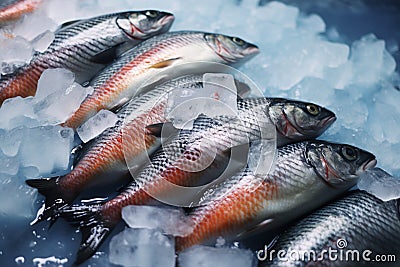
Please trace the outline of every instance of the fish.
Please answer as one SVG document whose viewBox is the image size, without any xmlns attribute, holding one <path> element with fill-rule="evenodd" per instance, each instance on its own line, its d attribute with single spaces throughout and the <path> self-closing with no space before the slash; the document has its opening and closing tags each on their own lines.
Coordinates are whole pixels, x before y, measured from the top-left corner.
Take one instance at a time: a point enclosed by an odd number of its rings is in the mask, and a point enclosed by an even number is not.
<svg viewBox="0 0 400 267">
<path fill-rule="evenodd" d="M 26 65 L 18 69 L 14 73 L 2 76 L 0 80 L 0 105 L 7 99 L 18 96 L 26 97 L 35 95 L 38 81 L 44 70 L 51 68 L 63 68 L 68 69 L 75 73 L 76 82 L 83 83 L 89 80 L 98 72 L 117 57 L 144 40 L 158 34 L 164 33 L 169 30 L 174 20 L 174 16 L 170 13 L 152 10 L 144 11 L 132 11 L 110 14 L 82 20 L 66 23 L 55 33 L 55 38 L 44 53 L 36 52 L 30 62 Z"/>
<path fill-rule="evenodd" d="M 168 77 L 163 77 L 162 73 L 169 69 L 182 64 L 203 61 L 228 64 L 233 65 L 240 65 L 256 55 L 259 51 L 258 47 L 237 37 L 233 37 L 217 34 L 201 32 L 183 31 L 177 31 L 155 36 L 145 41 L 136 47 L 131 49 L 122 55 L 119 59 L 99 73 L 89 84 L 94 88 L 94 92 L 86 98 L 78 109 L 63 125 L 75 129 L 96 113 L 102 109 L 106 109 L 110 110 L 117 109 L 125 104 L 133 97 L 144 92 L 158 83 L 162 83 L 160 79 L 168 79 Z M 157 77 L 154 81 L 150 79 Z"/>
<path fill-rule="evenodd" d="M 194 209 L 189 216 L 194 226 L 193 231 L 187 235 L 176 239 L 176 248 L 178 252 L 197 244 L 212 242 L 219 236 L 232 240 L 243 237 L 247 231 L 255 231 L 258 227 L 267 232 L 286 224 L 298 217 L 303 215 L 337 197 L 356 184 L 360 175 L 366 170 L 372 168 L 376 165 L 376 160 L 374 155 L 368 152 L 346 144 L 338 144 L 317 140 L 300 142 L 284 146 L 278 149 L 273 169 L 265 176 L 259 175 L 248 167 L 243 171 L 222 183 L 202 200 L 209 204 Z"/>
<path fill-rule="evenodd" d="M 124 189 L 118 196 L 104 203 L 85 205 L 76 205 L 64 208 L 60 211 L 62 217 L 79 225 L 82 232 L 83 238 L 77 259 L 78 264 L 90 257 L 112 229 L 121 219 L 121 209 L 128 205 L 143 204 L 160 195 L 173 192 L 169 183 L 181 185 L 191 185 L 205 175 L 210 174 L 210 170 L 205 167 L 214 160 L 212 156 L 216 155 L 217 161 L 222 163 L 212 164 L 211 172 L 224 164 L 225 152 L 235 145 L 245 144 L 250 140 L 261 138 L 263 131 L 274 125 L 269 119 L 268 108 L 277 105 L 281 105 L 281 99 L 263 98 L 250 98 L 238 100 L 238 118 L 234 118 L 223 116 L 216 119 L 200 116 L 194 123 L 193 130 L 182 130 L 178 135 L 166 140 L 160 149 L 151 156 L 151 163 L 145 166 L 134 178 L 131 184 Z M 333 122 L 328 118 L 335 117 L 332 112 L 319 107 L 326 117 L 319 118 L 327 122 Z M 284 100 L 289 105 L 296 105 L 294 101 L 290 101 Z M 298 101 L 298 106 L 303 106 L 308 104 Z M 314 116 L 305 115 L 315 120 Z M 173 193 L 172 196 L 181 195 L 177 193 Z M 303 112 L 309 112 L 305 108 Z"/>
<path fill-rule="evenodd" d="M 316 211 L 292 226 L 281 234 L 273 245 L 260 253 L 262 259 L 261 266 L 294 266 L 298 267 L 307 266 L 397 266 L 400 255 L 400 220 L 399 209 L 400 199 L 385 202 L 365 192 L 356 190 Z M 284 261 L 271 254 L 272 250 L 277 251 L 310 251 L 310 257 L 302 259 L 290 258 Z M 374 258 L 378 255 L 384 255 L 387 260 L 377 263 Z M 332 258 L 329 258 L 328 252 L 322 253 L 325 249 L 327 252 L 330 248 L 337 251 L 332 253 Z"/>
<path fill-rule="evenodd" d="M 41 5 L 44 0 L 16 0 L 11 1 L 5 1 L 1 4 L 0 5 L 0 24 L 4 24 L 16 20 L 20 18 L 24 15 L 30 13 L 31 13 L 35 10 Z"/>
<path fill-rule="evenodd" d="M 202 88 L 203 75 L 198 74 L 194 75 L 187 75 L 174 79 L 156 87 L 147 93 L 131 101 L 117 113 L 118 120 L 115 126 L 107 129 L 99 136 L 75 150 L 73 169 L 67 175 L 38 179 L 29 179 L 25 182 L 30 186 L 38 189 L 39 193 L 46 197 L 44 206 L 32 225 L 49 219 L 54 223 L 60 209 L 72 203 L 80 193 L 96 184 L 119 181 L 118 177 L 122 176 L 129 171 L 125 160 L 129 157 L 130 163 L 129 170 L 133 172 L 147 162 L 146 155 L 151 154 L 158 146 L 160 142 L 146 126 L 167 121 L 166 110 L 169 92 L 175 88 Z M 236 80 L 239 95 L 248 93 L 247 86 Z"/>
</svg>

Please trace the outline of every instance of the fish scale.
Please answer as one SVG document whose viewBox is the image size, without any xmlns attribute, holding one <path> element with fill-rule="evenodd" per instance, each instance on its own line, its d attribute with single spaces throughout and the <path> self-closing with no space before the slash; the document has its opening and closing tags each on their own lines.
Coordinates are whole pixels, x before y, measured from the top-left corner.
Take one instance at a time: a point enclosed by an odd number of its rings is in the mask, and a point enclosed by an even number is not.
<svg viewBox="0 0 400 267">
<path fill-rule="evenodd" d="M 132 98 L 140 93 L 144 93 L 147 89 L 140 88 L 151 78 L 156 77 L 172 65 L 194 62 L 204 61 L 222 63 L 233 63 L 226 61 L 218 55 L 208 43 L 205 37 L 209 35 L 216 36 L 212 34 L 200 32 L 183 31 L 167 33 L 157 36 L 145 41 L 133 49 L 126 52 L 116 61 L 111 65 L 103 70 L 89 83 L 94 88 L 94 92 L 86 98 L 77 111 L 65 122 L 65 126 L 76 128 L 92 116 L 102 109 L 113 109 L 124 104 Z M 242 61 L 246 60 L 255 55 L 258 50 L 254 45 L 248 44 L 253 49 Z M 234 62 L 239 62 L 239 59 L 234 59 Z M 243 53 L 247 50 L 243 48 Z M 157 84 L 156 80 L 153 84 Z"/>
<path fill-rule="evenodd" d="M 188 185 L 187 179 L 194 180 L 195 173 L 183 170 L 178 166 L 182 165 L 189 166 L 192 164 L 202 166 L 203 162 L 196 161 L 194 162 L 186 157 L 184 153 L 194 147 L 201 146 L 201 153 L 206 154 L 214 148 L 220 153 L 233 146 L 244 144 L 261 137 L 261 129 L 269 127 L 273 127 L 269 122 L 265 107 L 272 102 L 267 98 L 261 98 L 259 99 L 244 99 L 238 101 L 238 114 L 239 120 L 234 120 L 230 117 L 220 117 L 216 120 L 208 118 L 200 118 L 196 120 L 193 130 L 189 131 L 183 131 L 174 141 L 163 145 L 163 149 L 155 154 L 151 160 L 151 164 L 142 171 L 135 179 L 135 181 L 122 194 L 105 204 L 102 213 L 106 219 L 113 223 L 119 221 L 122 207 L 135 204 L 141 204 L 150 199 L 148 192 L 153 192 L 151 190 L 162 191 L 164 180 L 180 185 Z M 247 121 L 244 125 L 239 121 Z M 226 144 L 226 140 L 231 141 Z"/>
<path fill-rule="evenodd" d="M 32 186 L 42 188 L 49 188 L 45 191 L 40 192 L 46 195 L 46 208 L 49 208 L 48 212 L 41 216 L 40 221 L 52 216 L 54 216 L 54 212 L 58 212 L 58 208 L 73 201 L 77 195 L 98 179 L 98 176 L 108 173 L 113 175 L 108 178 L 110 181 L 115 180 L 115 172 L 127 172 L 126 159 L 134 161 L 138 168 L 147 161 L 138 156 L 145 152 L 150 154 L 158 144 L 156 139 L 153 135 L 147 134 L 146 125 L 153 124 L 166 121 L 165 110 L 168 93 L 171 90 L 178 87 L 201 88 L 202 75 L 189 75 L 168 82 L 161 85 L 140 97 L 136 98 L 118 112 L 118 120 L 115 126 L 107 129 L 100 135 L 85 145 L 76 153 L 73 170 L 65 176 L 48 179 L 35 179 L 26 181 Z M 52 203 L 58 198 L 58 203 Z M 133 165 L 129 170 L 134 171 Z"/>
<path fill-rule="evenodd" d="M 312 250 L 319 254 L 324 249 L 338 249 L 337 242 L 340 238 L 346 240 L 347 244 L 344 250 L 358 250 L 360 253 L 360 259 L 364 250 L 371 250 L 373 254 L 369 257 L 373 259 L 373 255 L 382 254 L 389 254 L 396 255 L 397 261 L 400 256 L 400 224 L 398 200 L 384 202 L 367 193 L 359 191 L 355 191 L 315 212 L 285 231 L 271 249 L 289 251 L 287 250 L 307 251 Z M 297 260 L 290 260 L 285 262 L 275 258 L 271 261 L 267 261 L 261 266 L 307 266 L 311 265 L 326 266 L 354 266 L 355 263 L 360 264 L 368 264 L 375 267 L 374 262 L 332 261 L 328 258 L 324 256 L 324 260 L 318 262 Z M 384 266 L 397 266 L 395 262 L 385 264 Z"/>
<path fill-rule="evenodd" d="M 67 26 L 62 26 L 55 34 L 55 38 L 46 51 L 42 53 L 36 52 L 29 64 L 18 69 L 15 73 L 1 77 L 0 84 L 0 104 L 6 99 L 17 96 L 31 96 L 35 94 L 38 80 L 44 70 L 50 68 L 65 68 L 73 71 L 76 75 L 76 81 L 80 83 L 87 81 L 96 73 L 103 68 L 106 62 L 98 62 L 95 57 L 105 51 L 112 49 L 120 49 L 119 53 L 138 44 L 141 40 L 131 38 L 127 36 L 117 23 L 118 19 L 122 20 L 131 14 L 135 13 L 133 10 L 128 12 L 115 13 L 75 22 Z M 161 27 L 157 33 L 161 33 L 166 31 L 170 28 L 170 23 Z M 144 39 L 152 36 L 156 33 L 151 33 L 144 37 Z M 161 13 L 167 16 L 173 16 L 168 13 Z"/>
<path fill-rule="evenodd" d="M 306 106 L 311 105 L 303 102 L 278 98 L 251 98 L 237 101 L 238 117 L 222 116 L 213 119 L 202 116 L 195 121 L 193 130 L 183 130 L 177 136 L 171 135 L 164 144 L 162 149 L 152 155 L 150 164 L 143 168 L 140 173 L 133 175 L 136 179 L 116 197 L 106 202 L 87 203 L 64 208 L 61 211 L 61 215 L 68 220 L 79 225 L 82 231 L 83 237 L 78 254 L 77 263 L 84 261 L 95 252 L 98 247 L 121 218 L 121 211 L 124 206 L 135 204 L 143 204 L 152 198 L 149 195 L 170 193 L 172 197 L 179 195 L 170 192 L 171 186 L 165 181 L 181 185 L 191 185 L 198 182 L 203 178 L 215 177 L 215 171 L 221 171 L 221 166 L 225 164 L 225 152 L 236 145 L 247 144 L 249 140 L 260 139 L 264 128 L 270 133 L 271 128 L 285 127 L 292 121 L 296 121 L 296 126 L 290 126 L 297 131 L 288 131 L 294 136 L 277 136 L 277 143 L 282 145 L 293 140 L 299 140 L 320 135 L 334 120 L 335 116 L 332 112 L 321 107 L 314 105 L 315 109 L 319 111 L 318 115 L 312 115 L 308 113 Z M 205 167 L 204 163 L 210 164 L 213 148 L 216 152 L 216 158 L 209 167 L 204 170 L 198 167 Z M 159 127 L 151 126 L 151 132 L 158 134 Z M 284 110 L 288 108 L 296 112 L 285 113 Z M 196 192 L 191 192 L 188 197 L 196 197 Z M 282 124 L 282 117 L 291 118 Z M 306 134 L 302 134 L 304 125 L 307 129 Z M 197 81 L 193 86 L 202 86 Z"/>
<path fill-rule="evenodd" d="M 337 179 L 343 184 L 339 187 L 334 187 L 327 183 L 326 178 L 321 177 L 321 172 L 316 171 L 317 164 L 308 157 L 313 144 L 328 146 L 342 146 L 319 141 L 307 141 L 284 146 L 278 149 L 274 167 L 266 177 L 261 177 L 248 168 L 236 175 L 219 184 L 211 186 L 210 191 L 205 191 L 200 206 L 191 213 L 190 218 L 194 227 L 193 231 L 184 237 L 178 237 L 176 241 L 176 250 L 181 251 L 195 244 L 213 242 L 219 235 L 231 240 L 238 237 L 242 238 L 257 229 L 257 225 L 266 222 L 263 227 L 264 231 L 273 230 L 310 211 L 339 195 L 356 183 L 357 178 L 353 177 L 350 181 L 346 182 L 345 174 Z M 372 166 L 371 161 L 375 158 L 370 153 L 363 151 L 364 158 L 357 168 L 363 170 Z"/>
<path fill-rule="evenodd" d="M 33 12 L 43 1 L 44 0 L 5 0 L 0 3 L 0 23 L 7 23 L 14 20 L 18 19 L 25 14 Z"/>
</svg>

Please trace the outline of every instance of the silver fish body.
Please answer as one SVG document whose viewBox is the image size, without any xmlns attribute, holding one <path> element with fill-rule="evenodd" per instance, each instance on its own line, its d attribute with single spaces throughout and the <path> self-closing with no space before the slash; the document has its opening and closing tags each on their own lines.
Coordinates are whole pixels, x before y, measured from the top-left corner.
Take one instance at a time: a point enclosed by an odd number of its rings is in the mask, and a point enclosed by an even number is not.
<svg viewBox="0 0 400 267">
<path fill-rule="evenodd" d="M 235 37 L 199 32 L 181 31 L 183 32 L 171 32 L 156 36 L 145 41 L 136 47 L 123 54 L 119 59 L 99 73 L 89 84 L 95 89 L 92 94 L 86 98 L 79 109 L 66 121 L 65 125 L 72 128 L 76 128 L 89 118 L 102 109 L 114 109 L 126 103 L 133 97 L 144 92 L 158 83 L 162 83 L 158 79 L 168 79 L 168 77 L 163 77 L 162 72 L 185 63 L 202 62 L 206 61 L 211 62 L 231 64 L 239 64 L 244 62 L 258 53 L 258 48 L 254 45 L 245 42 L 238 44 L 233 41 Z M 225 51 L 229 51 L 230 58 L 228 62 L 223 56 Z M 218 50 L 211 44 L 219 42 L 222 51 Z M 210 36 L 214 37 L 211 41 L 206 38 Z"/>
<path fill-rule="evenodd" d="M 261 266 L 357 266 L 398 266 L 400 259 L 400 229 L 399 200 L 384 202 L 369 194 L 361 191 L 355 191 L 315 212 L 294 225 L 279 236 L 277 242 L 268 251 L 310 251 L 310 257 L 304 259 L 293 257 L 286 260 L 281 260 L 275 256 L 270 259 L 268 253 L 265 262 L 261 262 Z M 329 248 L 337 251 L 330 255 L 326 252 Z"/>
<path fill-rule="evenodd" d="M 135 180 L 116 197 L 104 203 L 92 205 L 73 206 L 62 210 L 60 215 L 78 224 L 84 232 L 91 231 L 90 238 L 82 240 L 81 248 L 78 254 L 78 263 L 92 254 L 110 230 L 120 221 L 122 208 L 128 205 L 137 205 L 146 203 L 151 200 L 151 196 L 157 198 L 155 194 L 174 196 L 180 194 L 172 193 L 170 183 L 181 185 L 191 185 L 199 180 L 204 174 L 209 174 L 208 164 L 212 163 L 211 168 L 219 169 L 220 162 L 224 163 L 225 151 L 237 145 L 246 144 L 250 141 L 260 139 L 264 131 L 269 132 L 275 125 L 269 120 L 269 108 L 282 101 L 280 99 L 266 98 L 251 98 L 238 101 L 238 117 L 223 116 L 216 118 L 201 117 L 197 119 L 192 130 L 183 130 L 176 136 L 164 143 L 162 148 L 151 157 L 151 163 L 145 167 L 135 176 Z M 333 113 L 326 111 L 328 117 L 334 117 Z M 94 231 L 92 227 L 99 227 L 100 232 Z M 295 101 L 285 101 L 292 105 L 296 105 Z M 88 224 L 88 221 L 96 222 L 96 225 Z M 276 137 L 266 135 L 270 138 Z M 322 120 L 327 119 L 323 116 Z M 303 105 L 303 102 L 298 102 Z"/>
<path fill-rule="evenodd" d="M 107 64 L 111 62 L 119 55 L 146 39 L 158 34 L 168 31 L 173 21 L 173 15 L 165 12 L 151 11 L 131 11 L 105 15 L 75 22 L 69 25 L 63 26 L 55 33 L 55 38 L 46 51 L 42 53 L 37 52 L 33 57 L 29 64 L 19 69 L 14 73 L 9 75 L 3 76 L 0 82 L 0 104 L 6 99 L 17 96 L 30 96 L 35 94 L 38 79 L 44 70 L 50 68 L 65 68 L 73 71 L 76 75 L 77 82 L 81 83 L 89 80 L 101 69 Z M 149 24 L 139 31 L 127 32 L 127 24 L 133 29 L 139 29 L 140 24 L 144 20 Z M 149 12 L 155 12 L 152 17 L 145 15 Z"/>
<path fill-rule="evenodd" d="M 356 184 L 359 176 L 364 170 L 373 167 L 376 162 L 374 155 L 349 145 L 328 143 L 321 141 L 307 141 L 279 147 L 274 167 L 266 177 L 261 177 L 248 168 L 218 185 L 213 187 L 211 191 L 204 193 L 203 201 L 207 204 L 194 210 L 190 216 L 195 228 L 188 236 L 178 238 L 176 242 L 178 251 L 200 243 L 214 242 L 217 237 L 221 235 L 229 239 L 243 238 L 247 235 L 262 231 L 272 231 L 278 227 L 286 224 L 298 217 L 307 213 L 333 199 Z M 357 154 L 356 158 L 347 157 L 342 151 Z M 331 173 L 336 173 L 333 177 Z"/>
</svg>

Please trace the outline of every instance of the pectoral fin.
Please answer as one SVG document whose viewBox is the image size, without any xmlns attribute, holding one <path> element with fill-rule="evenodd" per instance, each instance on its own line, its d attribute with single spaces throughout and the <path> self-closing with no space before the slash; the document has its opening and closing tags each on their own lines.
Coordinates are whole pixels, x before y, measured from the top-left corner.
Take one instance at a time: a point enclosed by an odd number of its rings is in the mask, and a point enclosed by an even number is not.
<svg viewBox="0 0 400 267">
<path fill-rule="evenodd" d="M 171 122 L 167 122 L 163 123 L 158 123 L 146 126 L 146 128 L 150 133 L 152 135 L 158 138 L 162 137 L 167 138 L 173 135 L 178 134 L 176 133 L 180 131 L 179 130 L 175 128 Z"/>
<path fill-rule="evenodd" d="M 91 60 L 93 63 L 104 64 L 108 64 L 110 63 L 117 58 L 120 53 L 120 46 L 123 44 L 118 44 L 118 45 L 111 47 L 101 52 L 100 52 L 92 57 Z"/>
<path fill-rule="evenodd" d="M 64 22 L 60 27 L 60 29 L 62 29 L 78 22 L 82 20 L 72 20 L 70 21 Z"/>
<path fill-rule="evenodd" d="M 175 62 L 176 62 L 176 61 L 181 59 L 181 57 L 177 57 L 179 58 L 175 58 L 162 61 L 155 64 L 151 66 L 150 67 L 150 68 L 154 68 L 158 69 L 163 68 L 170 66 Z"/>
</svg>

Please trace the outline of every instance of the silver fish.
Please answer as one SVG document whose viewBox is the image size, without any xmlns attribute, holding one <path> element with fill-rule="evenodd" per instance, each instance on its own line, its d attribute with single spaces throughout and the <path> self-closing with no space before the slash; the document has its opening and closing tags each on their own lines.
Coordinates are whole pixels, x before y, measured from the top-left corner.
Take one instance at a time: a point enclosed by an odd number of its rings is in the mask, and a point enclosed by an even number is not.
<svg viewBox="0 0 400 267">
<path fill-rule="evenodd" d="M 393 200 L 384 202 L 369 194 L 361 191 L 356 191 L 320 209 L 294 225 L 281 234 L 274 245 L 261 253 L 264 260 L 262 266 L 294 266 L 298 267 L 305 266 L 399 266 L 400 256 L 400 225 L 399 206 L 400 200 Z M 310 252 L 304 258 L 293 256 L 281 261 L 286 255 L 282 255 L 280 259 L 271 254 L 272 250 L 277 251 L 281 250 L 285 251 Z M 336 251 L 329 256 L 329 248 Z"/>
<path fill-rule="evenodd" d="M 209 170 L 202 172 L 202 168 L 213 160 L 214 154 L 218 160 L 224 157 L 224 152 L 233 146 L 247 143 L 252 140 L 259 139 L 266 128 L 275 126 L 269 119 L 269 108 L 275 105 L 282 105 L 282 101 L 290 105 L 296 105 L 303 106 L 308 104 L 302 102 L 268 98 L 251 98 L 238 101 L 238 118 L 222 117 L 215 119 L 203 117 L 196 120 L 193 130 L 183 131 L 176 137 L 164 144 L 162 149 L 156 152 L 152 157 L 151 162 L 136 176 L 134 181 L 117 197 L 101 205 L 90 206 L 75 206 L 62 210 L 62 215 L 70 220 L 78 222 L 84 232 L 91 232 L 91 236 L 83 235 L 88 238 L 83 239 L 81 248 L 78 254 L 78 262 L 82 261 L 95 252 L 98 246 L 108 233 L 121 219 L 121 211 L 124 206 L 135 204 L 143 204 L 149 201 L 153 192 L 161 193 L 170 191 L 168 185 L 164 181 L 181 185 L 191 184 Z M 328 118 L 334 117 L 333 113 L 320 107 L 317 108 L 325 115 L 320 117 L 320 120 L 331 122 Z M 88 220 L 98 223 L 95 225 L 87 225 Z M 305 115 L 315 120 L 315 115 L 308 115 L 304 109 Z M 97 227 L 101 232 L 94 231 L 92 227 Z M 327 125 L 317 123 L 325 128 Z M 300 138 L 297 134 L 294 138 Z M 305 136 L 301 138 L 309 138 Z"/>
<path fill-rule="evenodd" d="M 246 231 L 253 231 L 259 227 L 266 231 L 270 231 L 289 222 L 298 217 L 307 213 L 333 199 L 356 184 L 359 177 L 365 170 L 373 167 L 376 163 L 375 156 L 370 153 L 349 145 L 328 143 L 323 141 L 307 141 L 279 147 L 274 167 L 266 177 L 261 177 L 248 168 L 241 173 L 230 178 L 213 189 L 211 193 L 204 194 L 208 204 L 195 209 L 190 216 L 194 226 L 193 230 L 188 236 L 176 238 L 177 251 L 181 251 L 193 245 L 206 242 L 212 242 L 221 235 L 229 239 L 245 236 Z"/>
<path fill-rule="evenodd" d="M 149 82 L 149 79 L 156 77 L 162 79 L 161 73 L 176 66 L 185 63 L 204 61 L 238 65 L 248 60 L 257 54 L 259 50 L 255 45 L 248 43 L 238 38 L 217 34 L 198 32 L 181 31 L 162 34 L 145 41 L 136 47 L 128 51 L 111 65 L 100 72 L 89 84 L 94 88 L 94 92 L 86 98 L 77 111 L 65 122 L 65 126 L 76 128 L 92 116 L 102 109 L 114 109 L 121 106 L 127 102 L 133 97 L 147 90 L 143 88 L 148 82 L 151 89 L 159 80 Z"/>
<path fill-rule="evenodd" d="M 80 83 L 87 81 L 91 78 L 101 69 L 107 64 L 111 62 L 119 55 L 146 39 L 158 34 L 168 31 L 171 26 L 174 19 L 173 15 L 169 13 L 150 10 L 145 11 L 133 11 L 111 14 L 73 22 L 65 24 L 55 33 L 55 38 L 47 50 L 42 53 L 37 52 L 34 56 L 29 64 L 19 69 L 15 73 L 1 77 L 0 84 L 0 104 L 6 99 L 17 96 L 31 96 L 35 94 L 38 80 L 44 70 L 50 68 L 65 68 L 73 71 L 76 75 L 76 81 Z"/>
</svg>

